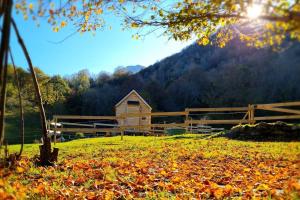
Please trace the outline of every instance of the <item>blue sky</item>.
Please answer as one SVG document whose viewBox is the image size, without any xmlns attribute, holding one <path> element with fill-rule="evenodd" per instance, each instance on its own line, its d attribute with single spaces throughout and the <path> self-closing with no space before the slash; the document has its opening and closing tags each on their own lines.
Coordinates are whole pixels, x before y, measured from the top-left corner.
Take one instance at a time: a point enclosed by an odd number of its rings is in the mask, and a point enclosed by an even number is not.
<svg viewBox="0 0 300 200">
<path fill-rule="evenodd" d="M 112 31 L 107 28 L 103 31 L 97 31 L 95 36 L 91 33 L 86 33 L 82 34 L 78 33 L 74 35 L 62 43 L 58 44 L 51 43 L 60 41 L 73 32 L 76 28 L 69 25 L 57 33 L 53 32 L 51 26 L 44 21 L 40 19 L 40 27 L 37 27 L 35 23 L 31 20 L 24 21 L 22 15 L 18 13 L 15 18 L 19 28 L 32 59 L 33 64 L 41 69 L 46 73 L 52 75 L 56 74 L 65 75 L 69 75 L 77 72 L 82 69 L 88 69 L 91 73 L 96 74 L 101 71 L 113 72 L 117 66 L 140 65 L 148 66 L 166 57 L 178 52 L 192 42 L 177 42 L 166 37 L 160 36 L 160 33 L 155 33 L 147 36 L 142 40 L 135 40 L 131 38 L 135 31 L 121 31 L 120 21 L 117 18 L 113 17 L 108 20 L 108 24 L 112 26 Z M 19 47 L 13 32 L 12 33 L 11 45 L 16 65 L 27 68 L 27 63 Z"/>
</svg>

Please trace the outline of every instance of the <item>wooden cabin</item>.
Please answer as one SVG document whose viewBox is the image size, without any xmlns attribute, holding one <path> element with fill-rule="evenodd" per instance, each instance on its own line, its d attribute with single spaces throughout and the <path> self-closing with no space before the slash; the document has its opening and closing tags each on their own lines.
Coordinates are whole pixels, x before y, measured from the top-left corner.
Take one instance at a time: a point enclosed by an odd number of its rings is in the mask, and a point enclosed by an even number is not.
<svg viewBox="0 0 300 200">
<path fill-rule="evenodd" d="M 152 108 L 151 107 L 135 90 L 133 90 L 128 94 L 115 105 L 116 116 L 123 115 L 121 114 L 128 113 L 136 113 L 134 114 L 143 113 L 151 113 Z M 136 116 L 130 117 L 130 116 L 124 119 L 119 119 L 118 122 L 119 125 L 138 126 L 147 125 L 151 125 L 151 117 L 150 115 L 148 116 Z M 136 127 L 134 128 L 128 128 L 125 130 L 142 131 L 146 131 L 150 130 L 150 127 L 144 128 L 146 127 Z"/>
</svg>

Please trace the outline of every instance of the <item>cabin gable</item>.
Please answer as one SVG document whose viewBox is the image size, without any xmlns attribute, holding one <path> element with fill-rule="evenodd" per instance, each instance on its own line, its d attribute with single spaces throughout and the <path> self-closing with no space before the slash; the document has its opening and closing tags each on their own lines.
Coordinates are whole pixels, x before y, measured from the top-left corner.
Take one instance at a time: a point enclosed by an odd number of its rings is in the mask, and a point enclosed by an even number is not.
<svg viewBox="0 0 300 200">
<path fill-rule="evenodd" d="M 149 105 L 135 90 L 132 90 L 129 94 L 124 97 L 121 101 L 116 104 L 115 108 L 116 112 L 116 116 L 119 116 L 123 114 L 130 113 L 137 113 L 135 114 L 142 113 L 151 113 L 152 108 Z M 136 126 L 147 125 L 151 125 L 151 116 L 143 116 L 139 117 L 127 117 L 124 119 L 119 119 L 118 121 L 119 125 Z M 137 128 L 133 128 L 131 129 L 135 129 Z M 147 128 L 148 129 L 151 127 Z"/>
</svg>

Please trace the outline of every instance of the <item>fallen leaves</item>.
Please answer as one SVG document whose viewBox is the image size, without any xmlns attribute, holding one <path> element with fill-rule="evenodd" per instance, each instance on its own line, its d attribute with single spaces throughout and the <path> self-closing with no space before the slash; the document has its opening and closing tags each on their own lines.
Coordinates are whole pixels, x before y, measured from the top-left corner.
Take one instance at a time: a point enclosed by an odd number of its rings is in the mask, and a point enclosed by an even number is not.
<svg viewBox="0 0 300 200">
<path fill-rule="evenodd" d="M 188 199 L 192 198 L 199 199 L 219 199 L 241 197 L 246 198 L 254 198 L 292 199 L 300 196 L 300 179 L 299 160 L 292 156 L 283 157 L 287 152 L 279 156 L 271 152 L 255 151 L 248 144 L 243 146 L 229 141 L 223 146 L 212 141 L 205 145 L 205 141 L 200 140 L 186 143 L 180 141 L 172 142 L 160 142 L 154 146 L 143 146 L 146 144 L 134 143 L 134 147 L 123 144 L 118 148 L 111 147 L 93 154 L 93 158 L 88 158 L 90 154 L 79 151 L 78 155 L 66 156 L 70 159 L 64 159 L 55 167 L 49 167 L 45 168 L 32 166 L 29 159 L 23 158 L 13 170 L 1 169 L 0 190 L 0 199 L 44 198 L 53 199 L 126 199 L 138 198 L 161 199 Z M 264 148 L 262 142 L 258 148 Z"/>
</svg>

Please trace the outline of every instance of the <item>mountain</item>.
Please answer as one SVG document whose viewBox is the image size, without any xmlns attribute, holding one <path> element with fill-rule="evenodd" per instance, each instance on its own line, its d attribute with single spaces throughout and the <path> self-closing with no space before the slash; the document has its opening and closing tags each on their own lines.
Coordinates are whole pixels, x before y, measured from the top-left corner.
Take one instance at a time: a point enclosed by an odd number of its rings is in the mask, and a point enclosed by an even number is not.
<svg viewBox="0 0 300 200">
<path fill-rule="evenodd" d="M 114 105 L 124 96 L 133 89 L 139 92 L 152 107 L 154 111 L 177 111 L 189 107 L 211 107 L 234 106 L 244 106 L 250 104 L 279 102 L 300 100 L 300 43 L 295 41 L 286 41 L 283 45 L 280 51 L 275 51 L 271 48 L 258 49 L 249 47 L 235 38 L 225 48 L 221 48 L 213 46 L 200 46 L 194 43 L 180 52 L 164 59 L 134 74 L 119 73 L 120 75 L 110 78 L 104 83 L 89 89 L 80 96 L 82 104 L 76 104 L 76 106 L 68 109 L 77 114 L 92 115 L 107 115 L 114 114 Z M 66 105 L 72 105 L 71 102 Z"/>
<path fill-rule="evenodd" d="M 125 69 L 129 72 L 133 73 L 134 74 L 139 72 L 144 69 L 145 69 L 145 67 L 141 65 L 135 65 L 133 66 L 126 66 Z"/>
<path fill-rule="evenodd" d="M 124 67 L 125 66 L 119 66 L 115 68 L 114 73 L 115 74 L 131 74 L 129 75 L 135 74 L 139 72 L 144 69 L 145 69 L 145 67 L 141 65 L 136 65 L 132 66 L 128 66 Z"/>
</svg>

